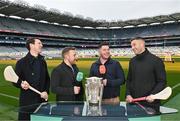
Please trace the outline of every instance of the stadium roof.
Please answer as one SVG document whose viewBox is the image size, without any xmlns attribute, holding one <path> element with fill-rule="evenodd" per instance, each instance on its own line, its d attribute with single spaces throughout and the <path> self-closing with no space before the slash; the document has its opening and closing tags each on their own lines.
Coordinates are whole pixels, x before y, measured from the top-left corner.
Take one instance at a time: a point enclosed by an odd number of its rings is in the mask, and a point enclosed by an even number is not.
<svg viewBox="0 0 180 121">
<path fill-rule="evenodd" d="M 21 1 L 17 3 L 15 2 L 11 2 L 7 0 L 0 0 L 0 14 L 4 14 L 6 16 L 17 16 L 17 18 L 20 17 L 23 19 L 32 19 L 46 23 L 46 22 L 59 24 L 62 25 L 76 26 L 83 27 L 91 27 L 95 28 L 102 27 L 108 28 L 115 27 L 119 27 L 121 28 L 129 26 L 131 27 L 143 25 L 150 25 L 155 23 L 162 24 L 160 23 L 176 22 L 180 22 L 180 13 L 176 13 L 168 15 L 163 15 L 152 17 L 138 19 L 123 21 L 116 21 L 108 22 L 104 20 L 99 20 L 95 21 L 91 18 L 84 18 L 84 17 L 80 15 L 74 16 L 70 13 L 66 12 L 67 13 L 62 13 L 58 10 L 57 9 L 53 9 L 47 10 L 44 6 L 38 5 L 32 7 L 25 3 Z"/>
</svg>

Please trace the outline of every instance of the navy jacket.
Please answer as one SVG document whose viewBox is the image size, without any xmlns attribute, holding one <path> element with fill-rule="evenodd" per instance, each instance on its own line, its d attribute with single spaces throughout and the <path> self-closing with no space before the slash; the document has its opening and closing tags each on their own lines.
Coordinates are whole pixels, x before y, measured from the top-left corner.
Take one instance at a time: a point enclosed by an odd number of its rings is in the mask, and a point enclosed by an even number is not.
<svg viewBox="0 0 180 121">
<path fill-rule="evenodd" d="M 99 66 L 102 65 L 100 61 L 101 60 L 98 60 L 92 64 L 90 71 L 90 72 L 89 76 L 92 77 L 94 76 L 99 77 L 104 77 L 102 78 L 107 79 L 107 84 L 104 88 L 103 97 L 103 99 L 113 98 L 119 96 L 120 96 L 120 85 L 124 84 L 125 80 L 125 78 L 123 70 L 119 62 L 110 58 L 109 58 L 105 64 L 104 64 L 106 68 L 106 73 L 102 76 L 99 71 Z"/>
</svg>

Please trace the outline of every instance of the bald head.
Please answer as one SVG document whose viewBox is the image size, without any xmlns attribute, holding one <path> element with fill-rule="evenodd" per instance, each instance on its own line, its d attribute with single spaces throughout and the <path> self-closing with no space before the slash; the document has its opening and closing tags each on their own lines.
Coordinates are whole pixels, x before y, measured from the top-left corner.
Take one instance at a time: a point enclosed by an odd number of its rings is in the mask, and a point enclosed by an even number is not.
<svg viewBox="0 0 180 121">
<path fill-rule="evenodd" d="M 145 50 L 145 43 L 144 39 L 140 38 L 135 38 L 131 40 L 131 45 L 133 52 L 137 55 L 143 53 Z"/>
</svg>

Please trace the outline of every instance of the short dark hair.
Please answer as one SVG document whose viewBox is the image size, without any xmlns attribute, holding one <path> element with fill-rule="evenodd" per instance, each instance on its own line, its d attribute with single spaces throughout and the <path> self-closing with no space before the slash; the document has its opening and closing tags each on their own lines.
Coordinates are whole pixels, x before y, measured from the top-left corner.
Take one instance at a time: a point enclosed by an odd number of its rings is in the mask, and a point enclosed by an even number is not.
<svg viewBox="0 0 180 121">
<path fill-rule="evenodd" d="M 64 59 L 65 54 L 69 52 L 71 50 L 76 50 L 76 48 L 74 47 L 65 47 L 62 51 L 62 56 Z"/>
<path fill-rule="evenodd" d="M 28 50 L 30 51 L 30 44 L 34 44 L 36 39 L 40 39 L 38 38 L 28 38 L 26 41 L 26 45 L 25 45 Z"/>
<path fill-rule="evenodd" d="M 129 41 L 132 42 L 134 40 L 143 40 L 143 41 L 145 40 L 141 37 L 136 37 L 134 38 L 133 38 Z"/>
<path fill-rule="evenodd" d="M 102 46 L 109 46 L 109 43 L 107 42 L 101 42 L 99 46 L 98 45 L 99 50 Z"/>
</svg>

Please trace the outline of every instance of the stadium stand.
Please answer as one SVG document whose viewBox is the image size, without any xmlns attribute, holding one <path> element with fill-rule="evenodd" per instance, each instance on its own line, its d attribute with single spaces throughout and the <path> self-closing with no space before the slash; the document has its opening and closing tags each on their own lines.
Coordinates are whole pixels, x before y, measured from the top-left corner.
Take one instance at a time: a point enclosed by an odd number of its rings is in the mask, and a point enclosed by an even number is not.
<svg viewBox="0 0 180 121">
<path fill-rule="evenodd" d="M 164 56 L 168 53 L 171 55 L 180 55 L 180 17 L 180 13 L 176 13 L 168 15 L 158 16 L 147 18 L 143 18 L 135 20 L 120 21 L 114 22 L 99 21 L 95 21 L 92 19 L 87 19 L 75 17 L 70 15 L 62 14 L 57 11 L 53 10 L 48 10 L 27 5 L 24 3 L 16 3 L 5 0 L 1 0 L 0 3 L 0 57 L 6 58 L 10 58 L 9 55 L 11 55 L 11 58 L 17 59 L 25 55 L 27 51 L 24 47 L 26 39 L 30 37 L 36 37 L 41 39 L 45 47 L 43 50 L 43 54 L 48 58 L 55 58 L 60 57 L 60 53 L 62 48 L 68 46 L 74 46 L 78 48 L 78 52 L 80 57 L 89 57 L 98 55 L 96 48 L 103 41 L 108 41 L 112 49 L 111 52 L 112 56 L 127 56 L 131 57 L 133 54 L 130 48 L 130 39 L 138 36 L 143 37 L 146 41 L 146 43 L 151 52 L 159 56 Z M 41 20 L 47 21 L 42 23 Z M 72 27 L 76 25 L 80 27 Z M 69 25 L 64 27 L 64 24 Z M 143 24 L 146 26 L 139 26 Z M 86 27 L 92 27 L 90 28 L 84 28 Z M 99 27 L 105 27 L 100 29 Z"/>
<path fill-rule="evenodd" d="M 110 39 L 114 38 L 115 35 L 117 39 L 118 38 L 130 38 L 138 36 L 145 37 L 172 36 L 180 35 L 180 22 L 168 24 L 147 26 L 143 27 L 139 27 L 119 29 L 104 29 L 106 30 L 98 29 L 92 29 L 76 28 L 60 26 L 45 23 L 41 23 L 23 20 L 16 19 L 5 17 L 0 17 L 0 30 L 3 31 L 9 31 L 27 34 L 31 34 L 55 36 L 70 38 L 76 38 L 83 39 L 85 38 L 90 39 L 94 38 L 95 39 Z"/>
<path fill-rule="evenodd" d="M 27 49 L 22 47 L 8 47 L 0 46 L 0 55 L 1 59 L 17 59 L 21 58 L 27 54 Z M 167 53 L 171 55 L 180 56 L 180 47 L 176 46 L 171 46 L 167 47 L 164 47 L 166 48 L 160 47 L 148 47 L 148 50 L 154 54 L 158 56 L 162 56 L 163 57 L 167 55 Z M 129 57 L 133 57 L 134 55 L 134 54 L 131 49 L 132 48 L 112 48 L 111 51 L 111 55 L 114 57 L 122 57 L 120 56 Z M 62 48 L 50 48 L 48 47 L 44 49 L 43 48 L 42 53 L 46 58 L 51 59 L 57 58 L 61 58 L 61 54 Z M 98 50 L 96 49 L 77 49 L 79 59 L 80 58 L 84 58 L 97 57 L 98 55 Z M 168 60 L 166 61 L 170 61 L 172 60 Z"/>
</svg>

